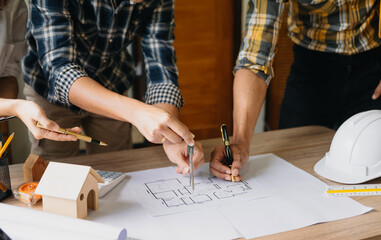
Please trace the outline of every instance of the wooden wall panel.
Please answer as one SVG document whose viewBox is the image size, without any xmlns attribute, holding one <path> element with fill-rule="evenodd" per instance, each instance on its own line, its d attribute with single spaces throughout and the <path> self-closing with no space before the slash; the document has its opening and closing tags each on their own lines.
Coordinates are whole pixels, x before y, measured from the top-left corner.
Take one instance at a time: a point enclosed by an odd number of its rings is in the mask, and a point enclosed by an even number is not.
<svg viewBox="0 0 381 240">
<path fill-rule="evenodd" d="M 234 38 L 234 0 L 195 0 L 191 1 L 187 0 L 176 0 L 175 17 L 176 22 L 175 39 L 175 46 L 177 54 L 177 61 L 179 72 L 179 84 L 184 98 L 185 104 L 181 111 L 181 121 L 186 124 L 193 133 L 196 134 L 197 139 L 202 139 L 221 136 L 219 128 L 222 123 L 226 123 L 229 126 L 230 134 L 232 129 L 232 85 L 233 75 L 232 73 L 235 56 L 233 56 L 234 46 L 233 42 Z"/>
</svg>

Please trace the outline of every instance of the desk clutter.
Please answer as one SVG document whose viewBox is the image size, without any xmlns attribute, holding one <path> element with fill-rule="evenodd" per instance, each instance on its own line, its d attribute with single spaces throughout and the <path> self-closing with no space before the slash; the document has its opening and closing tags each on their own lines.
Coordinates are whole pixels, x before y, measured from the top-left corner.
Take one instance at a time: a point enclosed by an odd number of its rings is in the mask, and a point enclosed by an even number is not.
<svg viewBox="0 0 381 240">
<path fill-rule="evenodd" d="M 78 165 L 53 162 L 48 162 L 36 155 L 30 154 L 23 166 L 24 176 L 24 183 L 17 187 L 14 191 L 15 198 L 31 207 L 42 199 L 43 201 L 43 211 L 36 211 L 31 208 L 21 208 L 0 203 L 0 228 L 4 234 L 9 234 L 10 239 L 82 239 L 97 239 L 101 240 L 112 239 L 124 240 L 127 239 L 127 233 L 124 228 L 116 227 L 93 222 L 89 221 L 81 220 L 87 218 L 87 208 L 98 210 L 98 183 L 103 185 L 99 187 L 104 195 L 114 187 L 125 177 L 124 173 L 99 171 L 107 180 L 107 184 L 98 173 L 90 167 Z M 11 189 L 9 184 L 8 190 Z"/>
<path fill-rule="evenodd" d="M 27 204 L 29 207 L 37 203 L 39 200 L 44 199 L 43 206 L 44 211 L 83 219 L 87 217 L 87 208 L 98 209 L 98 198 L 104 196 L 113 188 L 124 179 L 125 174 L 121 172 L 104 171 L 94 170 L 91 167 L 78 165 L 53 162 L 48 162 L 36 155 L 30 154 L 25 162 L 23 166 L 24 179 L 24 183 L 17 187 L 13 192 L 15 198 Z M 8 183 L 8 187 L 0 185 L 0 189 L 10 191 L 9 169 L 7 168 L 8 182 L 2 181 Z"/>
</svg>

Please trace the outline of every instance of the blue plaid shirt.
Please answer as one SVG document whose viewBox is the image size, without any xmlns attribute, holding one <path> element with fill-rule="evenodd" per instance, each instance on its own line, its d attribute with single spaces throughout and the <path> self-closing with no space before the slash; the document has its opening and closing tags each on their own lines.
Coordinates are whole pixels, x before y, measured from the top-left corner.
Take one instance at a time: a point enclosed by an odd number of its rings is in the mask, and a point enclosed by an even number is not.
<svg viewBox="0 0 381 240">
<path fill-rule="evenodd" d="M 148 104 L 163 103 L 169 103 L 179 108 L 184 104 L 178 85 L 178 73 L 176 63 L 176 55 L 172 44 L 174 40 L 174 0 L 148 0 L 135 4 L 129 1 L 104 0 L 30 0 L 30 18 L 27 25 L 27 32 L 28 52 L 23 61 L 24 81 L 33 87 L 36 92 L 46 98 L 50 102 L 76 110 L 77 108 L 70 103 L 68 97 L 69 90 L 74 81 L 80 77 L 89 76 L 108 89 L 125 96 L 134 79 L 134 73 L 133 60 L 126 49 L 136 35 L 143 37 L 141 43 L 145 61 L 145 66 L 148 84 L 145 99 Z"/>
</svg>

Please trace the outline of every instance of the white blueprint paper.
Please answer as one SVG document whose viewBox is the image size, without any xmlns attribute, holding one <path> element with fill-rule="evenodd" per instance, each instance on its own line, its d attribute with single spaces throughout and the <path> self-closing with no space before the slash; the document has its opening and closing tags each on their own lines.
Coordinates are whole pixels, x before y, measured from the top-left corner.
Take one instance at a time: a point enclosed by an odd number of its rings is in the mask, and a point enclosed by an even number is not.
<svg viewBox="0 0 381 240">
<path fill-rule="evenodd" d="M 260 193 L 271 193 L 265 198 L 248 198 L 242 197 L 230 198 L 229 202 L 207 207 L 203 204 L 192 204 L 192 211 L 183 211 L 155 217 L 150 216 L 149 205 L 144 207 L 145 203 L 134 194 L 137 188 L 148 192 L 144 185 L 156 181 L 178 178 L 180 183 L 189 184 L 189 178 L 175 173 L 175 168 L 164 168 L 128 173 L 124 181 L 100 200 L 99 210 L 90 212 L 88 219 L 98 222 L 128 229 L 128 236 L 140 239 L 169 240 L 207 239 L 212 240 L 233 239 L 241 237 L 250 238 L 291 230 L 318 223 L 346 218 L 362 214 L 372 210 L 347 197 L 333 198 L 325 197 L 325 184 L 311 175 L 299 169 L 273 154 L 252 156 L 245 166 L 246 172 L 242 177 L 251 187 L 261 189 Z M 205 163 L 201 170 L 196 172 L 197 179 L 207 171 L 209 165 Z M 151 197 L 152 193 L 147 192 L 145 198 Z M 208 179 L 210 175 L 206 175 L 202 178 Z M 166 187 L 165 183 L 160 188 Z"/>
<path fill-rule="evenodd" d="M 194 211 L 158 217 L 151 217 L 141 205 L 132 192 L 133 185 L 128 172 L 126 179 L 117 186 L 100 200 L 98 210 L 89 212 L 88 219 L 94 221 L 119 227 L 124 227 L 128 229 L 128 236 L 139 239 L 160 240 L 192 240 L 196 239 L 221 240 L 227 240 L 242 237 L 224 216 L 215 208 L 205 208 Z"/>
<path fill-rule="evenodd" d="M 209 164 L 205 164 L 195 172 L 194 182 L 196 187 L 193 193 L 188 176 L 176 174 L 173 167 L 164 168 L 131 173 L 131 182 L 135 194 L 140 203 L 150 216 L 156 216 L 167 215 L 187 211 L 191 211 L 233 203 L 256 199 L 271 196 L 270 192 L 266 191 L 258 181 L 250 174 L 246 174 L 242 182 L 234 182 L 221 180 L 209 174 Z"/>
<path fill-rule="evenodd" d="M 319 223 L 337 220 L 352 217 L 363 214 L 372 210 L 372 208 L 366 207 L 350 198 L 346 197 L 333 198 L 325 196 L 326 185 L 318 179 L 278 157 L 272 154 L 251 157 L 246 166 L 252 174 L 262 181 L 264 187 L 271 189 L 277 193 L 274 197 L 247 202 L 220 207 L 221 212 L 229 219 L 235 219 L 231 222 L 241 234 L 247 239 L 291 230 Z"/>
</svg>

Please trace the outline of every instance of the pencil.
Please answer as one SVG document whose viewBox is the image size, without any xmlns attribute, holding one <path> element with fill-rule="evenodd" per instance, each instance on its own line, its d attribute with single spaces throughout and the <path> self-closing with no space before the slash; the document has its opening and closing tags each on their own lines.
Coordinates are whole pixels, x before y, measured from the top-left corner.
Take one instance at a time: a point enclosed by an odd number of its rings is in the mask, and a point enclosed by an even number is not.
<svg viewBox="0 0 381 240">
<path fill-rule="evenodd" d="M 97 144 L 103 146 L 108 146 L 105 142 L 97 140 L 94 139 L 88 136 L 83 135 L 78 133 L 72 132 L 68 130 L 61 128 L 60 127 L 58 131 L 61 133 L 72 135 L 77 137 L 77 138 L 86 142 Z"/>
<path fill-rule="evenodd" d="M 64 134 L 72 135 L 83 141 L 96 144 L 103 146 L 109 146 L 105 142 L 97 140 L 94 139 L 88 136 L 77 133 L 61 128 L 59 128 L 56 132 Z M 53 131 L 54 130 L 47 129 L 39 122 L 37 122 L 36 125 L 38 127 L 49 131 Z"/>
<path fill-rule="evenodd" d="M 4 145 L 0 150 L 0 159 L 1 157 L 5 151 L 12 140 L 14 136 L 14 131 L 8 138 Z"/>
</svg>

